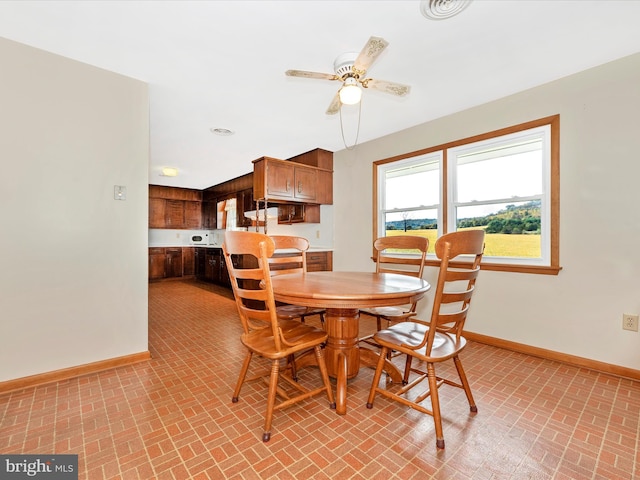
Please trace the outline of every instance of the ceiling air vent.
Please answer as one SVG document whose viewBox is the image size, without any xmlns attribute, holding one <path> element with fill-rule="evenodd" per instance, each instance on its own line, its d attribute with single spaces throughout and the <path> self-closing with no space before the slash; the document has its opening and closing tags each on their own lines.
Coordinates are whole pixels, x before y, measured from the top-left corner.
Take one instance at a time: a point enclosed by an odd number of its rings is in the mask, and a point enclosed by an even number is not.
<svg viewBox="0 0 640 480">
<path fill-rule="evenodd" d="M 426 17 L 432 20 L 439 20 L 451 18 L 467 8 L 471 1 L 472 0 L 422 0 L 420 6 L 421 13 Z"/>
</svg>

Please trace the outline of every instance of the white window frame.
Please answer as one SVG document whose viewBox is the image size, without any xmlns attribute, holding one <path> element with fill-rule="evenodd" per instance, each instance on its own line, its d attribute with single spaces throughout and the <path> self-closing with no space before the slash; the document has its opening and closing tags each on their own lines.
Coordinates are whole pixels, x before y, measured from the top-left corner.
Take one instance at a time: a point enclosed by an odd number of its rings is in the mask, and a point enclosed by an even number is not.
<svg viewBox="0 0 640 480">
<path fill-rule="evenodd" d="M 444 157 L 442 151 L 438 151 L 409 158 L 396 162 L 388 163 L 381 165 L 378 170 L 378 186 L 377 191 L 381 193 L 379 196 L 379 201 L 377 209 L 379 230 L 376 236 L 381 237 L 386 235 L 386 228 L 385 221 L 387 213 L 391 213 L 403 211 L 418 211 L 428 209 L 437 209 L 437 214 L 438 234 L 443 223 L 442 196 L 442 190 L 443 178 L 442 171 L 444 164 Z M 402 168 L 410 168 L 411 166 L 424 164 L 422 163 L 437 163 L 439 172 L 439 201 L 437 204 L 425 205 L 417 205 L 412 207 L 395 209 L 385 209 L 386 201 L 386 191 L 385 187 L 386 173 L 390 171 Z"/>
<path fill-rule="evenodd" d="M 550 174 L 551 130 L 549 124 L 530 129 L 463 145 L 447 149 L 448 174 L 448 198 L 449 212 L 447 220 L 447 231 L 454 232 L 457 228 L 457 217 L 456 212 L 459 207 L 478 206 L 485 204 L 508 203 L 516 203 L 537 200 L 541 200 L 541 256 L 537 258 L 485 256 L 483 261 L 501 264 L 509 264 L 516 263 L 525 265 L 550 266 L 551 241 L 550 224 L 551 219 L 549 206 L 551 202 Z M 457 200 L 457 172 L 458 158 L 476 152 L 489 150 L 522 142 L 528 140 L 541 140 L 542 168 L 542 190 L 540 194 L 528 196 L 504 198 L 493 198 L 488 200 L 463 202 Z"/>
<path fill-rule="evenodd" d="M 427 159 L 439 155 L 440 187 L 440 202 L 437 215 L 438 223 L 437 236 L 456 230 L 456 221 L 455 212 L 458 207 L 505 202 L 516 203 L 537 199 L 541 199 L 541 256 L 537 258 L 505 257 L 491 257 L 484 255 L 482 269 L 552 275 L 557 275 L 561 269 L 559 259 L 559 115 L 554 115 L 518 125 L 433 147 L 373 162 L 374 193 L 373 232 L 374 238 L 386 235 L 385 214 L 392 210 L 384 210 L 385 202 L 385 174 L 389 171 L 423 162 Z M 507 143 L 526 138 L 539 138 L 542 143 L 543 158 L 542 167 L 542 192 L 538 195 L 505 199 L 497 198 L 479 202 L 456 202 L 456 172 L 457 158 L 474 150 Z M 434 265 L 438 263 L 433 254 L 428 254 L 428 263 Z M 435 207 L 434 205 L 416 206 L 413 210 Z"/>
</svg>

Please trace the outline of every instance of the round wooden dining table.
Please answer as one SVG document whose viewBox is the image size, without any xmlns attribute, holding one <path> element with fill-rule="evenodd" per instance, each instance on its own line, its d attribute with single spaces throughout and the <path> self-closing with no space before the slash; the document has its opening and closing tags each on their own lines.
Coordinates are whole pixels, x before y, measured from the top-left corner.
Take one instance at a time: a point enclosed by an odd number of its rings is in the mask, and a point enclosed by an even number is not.
<svg viewBox="0 0 640 480">
<path fill-rule="evenodd" d="M 357 272 L 323 271 L 279 275 L 271 279 L 275 299 L 280 302 L 311 307 L 320 307 L 326 309 L 325 322 L 328 335 L 325 351 L 326 362 L 329 375 L 336 379 L 336 411 L 340 414 L 346 414 L 347 380 L 357 375 L 361 365 L 375 367 L 379 358 L 379 354 L 367 348 L 359 349 L 359 309 L 366 308 L 407 304 L 419 300 L 430 288 L 430 284 L 423 279 L 401 274 Z M 393 382 L 401 382 L 402 376 L 397 367 L 387 360 L 384 367 Z M 296 362 L 299 369 L 305 365 L 305 359 L 310 364 L 314 363 L 314 355 L 309 355 Z"/>
</svg>

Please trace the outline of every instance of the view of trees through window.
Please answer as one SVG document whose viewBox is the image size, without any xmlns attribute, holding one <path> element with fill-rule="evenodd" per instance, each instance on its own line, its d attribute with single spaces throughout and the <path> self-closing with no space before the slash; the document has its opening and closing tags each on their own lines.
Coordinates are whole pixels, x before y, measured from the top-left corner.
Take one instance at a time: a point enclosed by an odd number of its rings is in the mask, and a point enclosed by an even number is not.
<svg viewBox="0 0 640 480">
<path fill-rule="evenodd" d="M 486 234 L 486 255 L 497 256 L 536 258 L 540 256 L 540 244 L 541 222 L 540 211 L 541 201 L 534 201 L 508 205 L 494 213 L 477 217 L 461 218 L 457 220 L 457 230 L 468 229 L 484 229 Z M 386 236 L 402 234 L 418 235 L 430 238 L 431 248 L 437 237 L 438 221 L 431 218 L 413 218 L 412 212 L 403 212 L 400 220 L 387 220 L 386 225 Z"/>
</svg>

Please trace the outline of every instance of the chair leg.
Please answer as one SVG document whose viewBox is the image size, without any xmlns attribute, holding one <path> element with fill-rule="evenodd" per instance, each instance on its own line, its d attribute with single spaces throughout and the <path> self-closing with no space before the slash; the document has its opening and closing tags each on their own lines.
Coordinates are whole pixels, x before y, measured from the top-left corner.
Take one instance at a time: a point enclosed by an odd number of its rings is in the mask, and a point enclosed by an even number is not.
<svg viewBox="0 0 640 480">
<path fill-rule="evenodd" d="M 475 413 L 478 411 L 471 390 L 470 386 L 460 359 L 457 355 L 453 360 L 455 365 L 464 390 L 468 400 L 470 407 L 470 411 Z"/>
<path fill-rule="evenodd" d="M 252 357 L 253 353 L 251 351 L 247 351 L 247 355 L 245 357 L 234 392 L 232 398 L 232 403 L 237 403 L 238 401 L 240 391 L 245 379 Z"/>
<path fill-rule="evenodd" d="M 265 417 L 265 423 L 263 437 L 263 442 L 269 442 L 271 432 L 270 432 L 277 391 L 279 372 L 279 360 L 273 360 L 272 363 L 269 385 L 267 405 L 267 409 Z"/>
<path fill-rule="evenodd" d="M 407 357 L 405 363 L 405 368 L 404 372 L 403 381 L 402 380 L 403 385 L 407 385 L 409 381 L 410 371 L 411 373 L 412 358 L 414 358 L 410 355 L 407 355 Z"/>
<path fill-rule="evenodd" d="M 439 401 L 439 396 L 434 363 L 427 363 L 427 371 L 430 393 L 434 421 L 436 434 L 436 444 L 437 448 L 444 449 L 445 447 Z"/>
<path fill-rule="evenodd" d="M 287 357 L 287 363 L 289 364 L 291 371 L 291 376 L 293 380 L 297 382 L 298 378 L 297 377 L 297 370 L 295 362 L 295 358 L 293 354 L 292 354 Z"/>
<path fill-rule="evenodd" d="M 387 347 L 382 346 L 381 350 L 379 354 L 380 356 L 377 364 L 368 399 L 366 405 L 367 409 L 372 409 L 377 387 L 379 383 L 384 366 L 388 349 Z"/>
<path fill-rule="evenodd" d="M 324 352 L 320 345 L 317 345 L 314 349 L 315 354 L 317 362 L 319 368 L 323 383 L 326 389 L 327 395 L 331 409 L 336 409 L 336 402 L 335 402 L 326 364 L 324 357 Z"/>
</svg>

